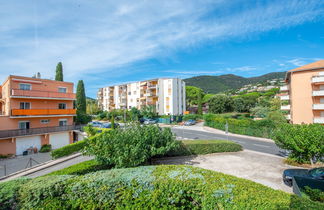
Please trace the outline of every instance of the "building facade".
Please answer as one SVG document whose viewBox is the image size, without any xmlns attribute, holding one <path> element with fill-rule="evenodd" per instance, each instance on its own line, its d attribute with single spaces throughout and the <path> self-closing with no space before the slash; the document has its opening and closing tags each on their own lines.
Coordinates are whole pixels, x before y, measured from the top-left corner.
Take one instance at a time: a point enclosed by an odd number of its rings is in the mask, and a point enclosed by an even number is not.
<svg viewBox="0 0 324 210">
<path fill-rule="evenodd" d="M 288 71 L 286 75 L 286 86 L 281 87 L 281 92 L 286 94 L 281 94 L 280 97 L 282 101 L 281 109 L 287 112 L 287 119 L 289 119 L 291 123 L 296 124 L 308 124 L 315 123 L 324 124 L 324 59 L 316 62 Z"/>
<path fill-rule="evenodd" d="M 73 124 L 73 117 L 76 113 L 74 106 L 75 95 L 73 92 L 73 83 L 50 80 L 45 79 L 16 76 L 9 76 L 6 80 L 0 87 L 0 154 L 13 154 L 20 155 L 29 148 L 35 148 L 40 149 L 43 144 L 51 144 L 53 149 L 61 147 L 73 142 L 75 138 L 73 130 L 77 128 Z"/>
<path fill-rule="evenodd" d="M 156 111 L 159 115 L 179 115 L 183 114 L 186 108 L 185 101 L 185 83 L 183 80 L 176 78 L 161 78 L 159 79 L 155 79 L 124 84 L 102 88 L 99 89 L 97 99 L 98 99 L 99 107 L 106 111 L 110 111 L 114 109 L 130 109 L 134 107 L 141 109 L 146 106 L 153 106 Z"/>
</svg>

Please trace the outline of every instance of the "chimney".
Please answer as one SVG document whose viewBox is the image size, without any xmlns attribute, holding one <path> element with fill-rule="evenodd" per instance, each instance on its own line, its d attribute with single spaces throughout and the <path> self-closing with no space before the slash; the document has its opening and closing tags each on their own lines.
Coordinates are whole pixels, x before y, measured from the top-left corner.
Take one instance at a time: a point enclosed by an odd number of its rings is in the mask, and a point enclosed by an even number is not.
<svg viewBox="0 0 324 210">
<path fill-rule="evenodd" d="M 37 78 L 40 79 L 41 77 L 41 75 L 39 71 L 37 74 Z"/>
</svg>

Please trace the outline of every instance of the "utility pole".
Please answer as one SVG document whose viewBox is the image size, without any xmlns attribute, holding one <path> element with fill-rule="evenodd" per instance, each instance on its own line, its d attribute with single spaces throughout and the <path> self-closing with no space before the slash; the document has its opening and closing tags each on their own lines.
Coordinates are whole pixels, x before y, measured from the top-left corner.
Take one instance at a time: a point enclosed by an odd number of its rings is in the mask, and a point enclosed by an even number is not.
<svg viewBox="0 0 324 210">
<path fill-rule="evenodd" d="M 228 135 L 228 129 L 229 125 L 228 127 L 228 121 L 226 120 L 225 128 L 225 132 L 227 137 L 227 140 L 229 140 L 229 135 L 228 137 L 229 133 Z"/>
</svg>

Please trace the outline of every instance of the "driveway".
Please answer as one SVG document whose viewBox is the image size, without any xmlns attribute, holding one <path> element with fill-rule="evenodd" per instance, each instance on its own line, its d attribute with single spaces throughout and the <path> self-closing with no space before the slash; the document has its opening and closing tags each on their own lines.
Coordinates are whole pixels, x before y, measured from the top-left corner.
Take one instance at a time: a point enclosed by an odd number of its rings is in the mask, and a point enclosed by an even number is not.
<svg viewBox="0 0 324 210">
<path fill-rule="evenodd" d="M 284 184 L 282 180 L 282 173 L 284 169 L 291 168 L 296 168 L 283 163 L 283 158 L 274 155 L 257 152 L 248 150 L 245 150 L 241 152 L 225 153 L 216 153 L 207 155 L 195 156 L 179 157 L 175 157 L 159 159 L 155 160 L 154 164 L 183 164 L 196 166 L 202 168 L 220 172 L 238 177 L 247 179 L 270 187 L 274 189 L 282 190 L 286 192 L 292 193 L 292 189 Z"/>
<path fill-rule="evenodd" d="M 4 167 L 6 167 L 6 175 L 11 174 L 16 172 L 30 167 L 30 161 L 32 166 L 49 161 L 51 158 L 49 151 L 48 153 L 40 153 L 23 156 L 17 156 L 13 158 L 6 159 L 0 160 L 0 177 L 6 176 L 5 175 L 5 171 Z M 32 158 L 32 161 L 29 160 Z"/>
</svg>

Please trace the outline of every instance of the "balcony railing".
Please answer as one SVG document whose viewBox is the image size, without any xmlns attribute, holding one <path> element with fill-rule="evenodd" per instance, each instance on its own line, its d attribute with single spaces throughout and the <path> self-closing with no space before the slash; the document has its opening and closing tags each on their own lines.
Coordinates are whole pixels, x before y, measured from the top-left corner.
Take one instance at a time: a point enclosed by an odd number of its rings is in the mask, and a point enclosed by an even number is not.
<svg viewBox="0 0 324 210">
<path fill-rule="evenodd" d="M 33 90 L 25 90 L 15 89 L 11 89 L 11 96 L 18 97 L 25 97 L 36 98 L 34 97 L 41 98 L 54 98 L 65 99 L 69 99 L 74 100 L 76 97 L 77 96 L 73 93 L 64 93 L 47 91 Z"/>
<path fill-rule="evenodd" d="M 324 76 L 316 76 L 312 78 L 312 83 L 319 83 L 324 82 Z"/>
<path fill-rule="evenodd" d="M 290 110 L 290 105 L 283 105 L 285 106 L 281 106 L 281 110 Z"/>
<path fill-rule="evenodd" d="M 313 104 L 313 110 L 324 110 L 324 104 Z"/>
<path fill-rule="evenodd" d="M 75 115 L 76 113 L 76 109 L 12 109 L 11 114 L 13 116 L 27 116 L 44 115 Z"/>
<path fill-rule="evenodd" d="M 287 95 L 280 96 L 280 99 L 283 100 L 289 100 L 290 98 L 290 96 L 288 95 Z"/>
<path fill-rule="evenodd" d="M 289 90 L 287 85 L 282 86 L 280 87 L 280 91 L 288 91 Z"/>
<path fill-rule="evenodd" d="M 324 96 L 324 90 L 316 90 L 318 91 L 313 91 L 313 96 Z"/>
<path fill-rule="evenodd" d="M 8 138 L 21 136 L 32 135 L 43 134 L 48 133 L 65 131 L 74 130 L 83 130 L 81 129 L 85 126 L 83 125 L 70 125 L 66 126 L 50 127 L 37 128 L 25 129 L 7 130 L 0 131 L 0 138 Z"/>
<path fill-rule="evenodd" d="M 324 124 L 324 117 L 315 117 L 314 119 L 314 123 L 317 123 Z"/>
</svg>

